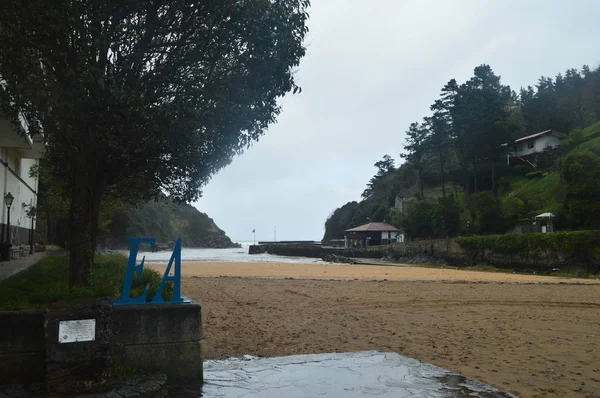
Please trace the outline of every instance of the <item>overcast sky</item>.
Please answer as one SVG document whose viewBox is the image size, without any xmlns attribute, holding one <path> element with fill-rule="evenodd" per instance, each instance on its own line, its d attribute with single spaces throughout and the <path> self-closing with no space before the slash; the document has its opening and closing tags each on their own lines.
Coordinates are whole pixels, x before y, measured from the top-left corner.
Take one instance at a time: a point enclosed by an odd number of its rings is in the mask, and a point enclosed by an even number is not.
<svg viewBox="0 0 600 398">
<path fill-rule="evenodd" d="M 405 131 L 411 123 L 429 114 L 429 106 L 438 96 L 443 85 L 453 77 L 461 83 L 470 77 L 475 66 L 486 63 L 516 91 L 522 86 L 533 85 L 541 75 L 552 76 L 568 68 L 580 68 L 584 63 L 594 67 L 600 62 L 598 40 L 600 36 L 600 0 L 552 1 L 505 0 L 501 1 L 467 0 L 447 1 L 429 0 L 312 0 L 306 56 L 302 60 L 296 79 L 304 91 L 300 94 L 287 96 L 281 100 L 283 111 L 278 120 L 254 146 L 214 177 L 204 190 L 203 197 L 194 206 L 206 213 L 235 241 L 252 241 L 255 228 L 257 240 L 272 240 L 275 226 L 278 240 L 320 240 L 324 232 L 324 222 L 332 211 L 349 201 L 358 200 L 369 179 L 376 171 L 372 165 L 387 153 L 399 162 Z"/>
</svg>

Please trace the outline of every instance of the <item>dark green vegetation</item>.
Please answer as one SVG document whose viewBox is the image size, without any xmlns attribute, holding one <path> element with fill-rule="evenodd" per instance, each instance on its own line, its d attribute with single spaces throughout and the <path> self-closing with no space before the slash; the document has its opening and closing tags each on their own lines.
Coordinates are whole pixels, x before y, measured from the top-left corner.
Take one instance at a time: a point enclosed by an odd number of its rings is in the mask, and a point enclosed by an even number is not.
<svg viewBox="0 0 600 398">
<path fill-rule="evenodd" d="M 105 200 L 137 205 L 165 194 L 174 200 L 189 203 L 197 199 L 211 176 L 259 138 L 281 111 L 276 99 L 291 91 L 300 91 L 294 80 L 294 70 L 304 55 L 308 0 L 260 1 L 122 0 L 96 0 L 62 1 L 49 7 L 47 0 L 3 0 L 0 5 L 0 106 L 17 125 L 20 114 L 27 119 L 31 135 L 42 129 L 47 141 L 46 166 L 62 191 L 60 198 L 69 204 L 70 256 L 70 286 L 87 286 L 97 240 L 102 205 Z"/>
<path fill-rule="evenodd" d="M 554 256 L 555 263 L 570 264 L 575 264 L 580 268 L 584 264 L 586 274 L 596 274 L 600 269 L 600 231 L 574 231 L 570 232 L 560 232 L 549 234 L 514 234 L 462 237 L 456 239 L 459 246 L 465 250 L 472 261 L 485 261 L 486 252 L 509 257 L 513 256 L 523 260 L 535 260 L 541 257 Z"/>
<path fill-rule="evenodd" d="M 410 125 L 406 134 L 405 152 L 401 156 L 406 161 L 398 168 L 389 154 L 375 164 L 377 172 L 369 182 L 360 202 L 350 202 L 335 210 L 325 222 L 325 241 L 343 237 L 345 230 L 370 221 L 386 221 L 406 232 L 410 238 L 427 238 L 479 233 L 504 233 L 522 225 L 530 225 L 534 216 L 548 211 L 556 214 L 555 227 L 561 230 L 588 229 L 600 228 L 600 100 L 600 67 L 593 70 L 586 66 L 579 70 L 571 69 L 553 78 L 541 77 L 535 87 L 522 88 L 519 93 L 506 86 L 487 64 L 475 67 L 473 77 L 461 85 L 454 78 L 441 89 L 440 97 L 431 106 L 431 115 Z M 514 161 L 510 167 L 506 163 L 515 139 L 550 129 L 568 135 L 559 148 L 546 150 L 525 161 Z"/>
<path fill-rule="evenodd" d="M 92 289 L 76 287 L 69 289 L 69 256 L 51 256 L 43 259 L 28 269 L 12 276 L 0 282 L 0 310 L 16 310 L 44 308 L 53 303 L 64 303 L 93 298 L 107 298 L 114 300 L 119 298 L 123 287 L 127 258 L 120 255 L 97 255 L 91 268 L 89 281 Z M 141 296 L 146 287 L 148 287 L 148 300 L 154 296 L 162 279 L 162 275 L 155 271 L 148 269 L 144 269 L 142 277 L 138 278 L 135 274 L 131 292 L 133 298 Z M 168 283 L 162 295 L 165 300 L 171 300 L 173 293 L 172 284 Z"/>
<path fill-rule="evenodd" d="M 177 238 L 181 237 L 184 247 L 213 247 L 218 248 L 237 247 L 223 231 L 217 227 L 213 220 L 190 205 L 182 203 L 176 203 L 163 196 L 157 200 L 134 206 L 113 200 L 105 200 L 100 209 L 97 248 L 122 249 L 128 248 L 127 238 L 138 237 L 155 237 L 158 247 L 165 248 L 171 246 Z M 40 190 L 37 209 L 38 225 L 37 242 L 57 245 L 68 248 L 70 243 L 68 224 L 69 204 L 61 199 L 61 190 L 57 189 L 43 162 L 38 174 Z"/>
</svg>

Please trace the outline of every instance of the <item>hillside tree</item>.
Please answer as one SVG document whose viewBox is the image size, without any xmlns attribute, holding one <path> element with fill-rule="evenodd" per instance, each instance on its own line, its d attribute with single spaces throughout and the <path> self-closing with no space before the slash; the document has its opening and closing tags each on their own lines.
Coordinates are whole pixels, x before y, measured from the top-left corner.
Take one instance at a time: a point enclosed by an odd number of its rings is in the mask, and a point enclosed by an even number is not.
<svg viewBox="0 0 600 398">
<path fill-rule="evenodd" d="M 373 165 L 377 168 L 377 173 L 372 177 L 367 185 L 367 188 L 363 192 L 361 196 L 366 199 L 373 195 L 377 182 L 396 170 L 395 165 L 395 161 L 390 155 L 387 154 L 383 156 L 384 157 Z"/>
<path fill-rule="evenodd" d="M 449 115 L 436 107 L 442 105 L 438 102 L 432 106 L 433 116 L 424 118 L 424 123 L 427 127 L 429 133 L 426 140 L 426 147 L 432 150 L 436 155 L 438 159 L 439 167 L 440 182 L 442 189 L 442 196 L 446 197 L 445 184 L 445 166 L 452 144 L 451 124 L 449 119 Z"/>
<path fill-rule="evenodd" d="M 496 185 L 495 166 L 496 159 L 505 153 L 506 149 L 502 145 L 509 143 L 511 138 L 510 106 L 513 95 L 509 87 L 501 84 L 500 76 L 495 75 L 490 66 L 484 64 L 475 68 L 473 77 L 459 87 L 456 105 L 452 108 L 454 123 L 463 156 L 468 157 L 472 165 L 475 185 L 475 191 L 477 191 L 476 167 L 479 162 L 486 161 L 490 163 L 492 174 L 491 179 L 493 192 L 497 193 Z"/>
<path fill-rule="evenodd" d="M 408 163 L 414 167 L 418 174 L 418 179 L 420 199 L 424 198 L 424 185 L 423 178 L 424 170 L 426 165 L 425 156 L 427 149 L 428 130 L 426 126 L 414 121 L 406 132 L 406 136 L 404 148 L 406 152 L 400 155 L 401 157 L 406 159 Z"/>
</svg>

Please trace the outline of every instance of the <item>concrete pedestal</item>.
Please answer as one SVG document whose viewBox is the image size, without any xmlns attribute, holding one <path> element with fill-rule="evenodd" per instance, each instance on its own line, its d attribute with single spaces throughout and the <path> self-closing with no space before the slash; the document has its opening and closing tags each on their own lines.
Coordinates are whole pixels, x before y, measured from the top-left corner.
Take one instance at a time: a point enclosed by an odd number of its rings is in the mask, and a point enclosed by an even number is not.
<svg viewBox="0 0 600 398">
<path fill-rule="evenodd" d="M 46 344 L 45 377 L 46 393 L 50 396 L 58 396 L 73 395 L 104 390 L 110 388 L 113 370 L 111 337 L 112 333 L 112 315 L 113 307 L 109 301 L 92 301 L 73 305 L 68 308 L 47 309 L 44 322 Z"/>
</svg>

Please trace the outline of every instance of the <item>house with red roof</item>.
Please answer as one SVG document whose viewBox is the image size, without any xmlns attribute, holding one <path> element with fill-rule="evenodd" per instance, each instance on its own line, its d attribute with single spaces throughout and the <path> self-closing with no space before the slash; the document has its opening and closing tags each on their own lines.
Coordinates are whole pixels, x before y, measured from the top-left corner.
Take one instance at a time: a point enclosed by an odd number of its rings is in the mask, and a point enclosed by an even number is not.
<svg viewBox="0 0 600 398">
<path fill-rule="evenodd" d="M 403 236 L 397 228 L 384 222 L 372 222 L 353 228 L 347 230 L 344 239 L 346 248 L 357 247 L 365 247 L 389 244 L 397 242 L 399 237 L 403 238 Z"/>
</svg>

